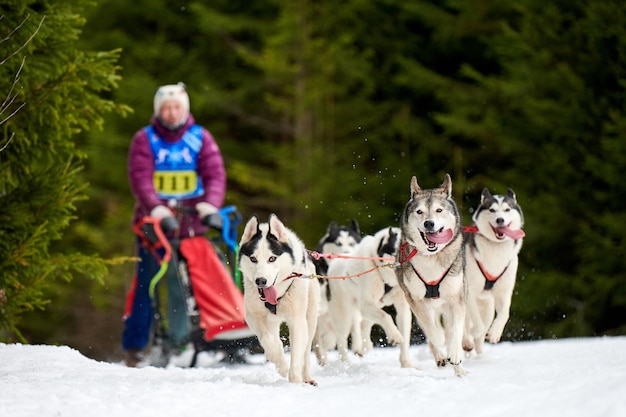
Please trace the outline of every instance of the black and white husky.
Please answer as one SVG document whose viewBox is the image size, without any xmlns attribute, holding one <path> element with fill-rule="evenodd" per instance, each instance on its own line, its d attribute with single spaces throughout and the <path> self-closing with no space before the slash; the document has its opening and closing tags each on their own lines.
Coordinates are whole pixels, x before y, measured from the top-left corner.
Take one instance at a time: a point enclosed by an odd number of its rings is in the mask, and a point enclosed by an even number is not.
<svg viewBox="0 0 626 417">
<path fill-rule="evenodd" d="M 412 315 L 393 269 L 388 267 L 394 264 L 388 258 L 395 259 L 399 247 L 400 231 L 399 227 L 387 227 L 371 235 L 365 236 L 350 254 L 351 258 L 335 259 L 328 268 L 329 283 L 332 297 L 329 303 L 329 311 L 337 336 L 337 347 L 341 360 L 348 361 L 347 347 L 348 335 L 352 334 L 352 349 L 355 354 L 362 356 L 372 348 L 371 331 L 373 324 L 381 325 L 390 344 L 400 344 L 400 362 L 402 367 L 412 367 L 408 356 L 409 349 Z M 397 326 L 392 317 L 382 308 L 389 305 L 395 305 Z"/>
<path fill-rule="evenodd" d="M 334 259 L 329 259 L 322 255 L 328 254 L 337 255 L 350 253 L 361 240 L 361 232 L 357 221 L 353 219 L 350 226 L 340 225 L 335 221 L 331 221 L 328 226 L 326 232 L 319 241 L 315 250 L 323 256 L 313 258 L 318 277 L 327 275 L 329 264 Z M 331 318 L 328 311 L 328 305 L 332 297 L 327 279 L 323 278 L 319 278 L 321 295 L 320 302 L 320 310 L 318 318 L 318 322 L 313 345 L 315 354 L 320 365 L 327 365 L 327 352 L 337 346 L 337 338 Z"/>
<path fill-rule="evenodd" d="M 466 312 L 466 284 L 464 276 L 464 255 L 460 216 L 452 194 L 451 177 L 446 173 L 443 183 L 436 189 L 422 189 L 418 184 L 416 177 L 412 177 L 410 185 L 410 198 L 405 207 L 400 222 L 402 236 L 398 257 L 397 278 L 420 327 L 425 335 L 438 366 L 452 365 L 457 376 L 465 375 L 466 371 L 461 364 L 463 353 L 462 343 Z"/>
<path fill-rule="evenodd" d="M 317 386 L 310 374 L 310 353 L 317 322 L 320 293 L 318 280 L 310 279 L 316 272 L 303 243 L 294 232 L 287 228 L 276 215 L 271 214 L 267 223 L 259 223 L 257 216 L 252 216 L 246 224 L 240 242 L 240 252 L 239 267 L 242 274 L 244 287 L 244 302 L 248 326 L 256 334 L 268 360 L 275 364 L 280 375 L 295 383 L 305 382 Z M 289 341 L 291 356 L 289 365 L 286 359 L 280 335 L 280 328 L 283 321 L 287 324 L 289 331 Z"/>
<path fill-rule="evenodd" d="M 475 348 L 477 354 L 482 353 L 485 339 L 491 343 L 499 342 L 508 319 L 511 302 L 518 266 L 518 254 L 522 246 L 524 234 L 522 229 L 524 221 L 522 212 L 513 190 L 509 189 L 505 195 L 492 195 L 486 187 L 482 191 L 480 204 L 473 215 L 474 226 L 464 230 L 465 240 L 466 263 L 465 272 L 468 283 L 468 293 L 466 331 L 463 346 L 468 352 Z"/>
</svg>

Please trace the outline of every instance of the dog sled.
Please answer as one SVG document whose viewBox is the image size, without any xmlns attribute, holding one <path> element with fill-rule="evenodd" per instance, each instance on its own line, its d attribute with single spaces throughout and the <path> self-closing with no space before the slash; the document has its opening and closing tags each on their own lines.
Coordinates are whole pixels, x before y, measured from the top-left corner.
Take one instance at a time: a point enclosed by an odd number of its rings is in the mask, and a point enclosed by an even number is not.
<svg viewBox="0 0 626 417">
<path fill-rule="evenodd" d="M 237 265 L 238 246 L 237 239 L 237 226 L 241 221 L 241 215 L 234 206 L 227 206 L 202 221 L 210 228 L 206 235 L 182 238 L 168 238 L 166 233 L 175 231 L 179 225 L 174 218 L 160 219 L 146 216 L 134 226 L 134 231 L 140 238 L 144 247 L 151 251 L 158 261 L 159 269 L 155 271 L 149 287 L 153 315 L 150 353 L 148 357 L 150 366 L 165 367 L 172 358 L 191 347 L 194 352 L 188 367 L 195 367 L 200 352 L 223 352 L 222 362 L 245 363 L 247 355 L 259 349 L 258 339 L 246 324 L 241 281 Z"/>
</svg>

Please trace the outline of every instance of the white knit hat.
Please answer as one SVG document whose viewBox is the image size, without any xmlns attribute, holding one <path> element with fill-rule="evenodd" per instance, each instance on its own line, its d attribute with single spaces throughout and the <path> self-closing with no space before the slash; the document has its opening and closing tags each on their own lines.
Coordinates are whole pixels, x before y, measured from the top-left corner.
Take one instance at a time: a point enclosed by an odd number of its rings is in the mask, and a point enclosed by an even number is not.
<svg viewBox="0 0 626 417">
<path fill-rule="evenodd" d="M 154 97 L 154 115 L 158 115 L 161 107 L 164 102 L 170 100 L 176 100 L 185 108 L 185 116 L 182 121 L 186 121 L 190 109 L 189 98 L 187 93 L 185 84 L 181 82 L 177 84 L 164 85 L 158 88 Z"/>
</svg>

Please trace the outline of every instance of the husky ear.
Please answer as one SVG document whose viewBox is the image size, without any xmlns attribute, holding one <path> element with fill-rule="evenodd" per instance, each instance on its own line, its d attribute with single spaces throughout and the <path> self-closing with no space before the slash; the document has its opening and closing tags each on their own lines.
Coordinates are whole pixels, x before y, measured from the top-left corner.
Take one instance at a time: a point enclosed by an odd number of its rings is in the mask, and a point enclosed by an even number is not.
<svg viewBox="0 0 626 417">
<path fill-rule="evenodd" d="M 516 201 L 516 196 L 514 192 L 511 188 L 508 188 L 506 196 Z"/>
<path fill-rule="evenodd" d="M 286 232 L 286 228 L 280 220 L 276 214 L 272 213 L 269 218 L 269 232 L 276 236 L 278 240 L 283 242 L 288 241 L 288 237 Z"/>
<path fill-rule="evenodd" d="M 241 241 L 244 242 L 251 240 L 254 235 L 259 232 L 259 225 L 258 218 L 256 215 L 252 215 L 252 216 L 247 223 L 242 234 Z"/>
<path fill-rule="evenodd" d="M 358 223 L 356 219 L 353 219 L 351 223 L 351 228 L 356 234 L 360 236 L 360 228 Z"/>
<path fill-rule="evenodd" d="M 444 179 L 444 180 L 440 186 L 439 189 L 441 192 L 446 193 L 448 198 L 452 196 L 452 183 L 450 175 L 446 172 Z"/>
<path fill-rule="evenodd" d="M 483 188 L 481 195 L 481 204 L 487 199 L 491 199 L 492 197 L 492 195 L 486 186 L 485 188 Z"/>
<path fill-rule="evenodd" d="M 413 176 L 411 180 L 410 187 L 410 195 L 412 200 L 414 196 L 422 191 L 422 190 L 417 181 L 417 180 L 416 176 Z"/>
<path fill-rule="evenodd" d="M 327 231 L 329 235 L 333 235 L 337 233 L 338 225 L 336 222 L 337 221 L 331 221 L 328 226 Z"/>
</svg>

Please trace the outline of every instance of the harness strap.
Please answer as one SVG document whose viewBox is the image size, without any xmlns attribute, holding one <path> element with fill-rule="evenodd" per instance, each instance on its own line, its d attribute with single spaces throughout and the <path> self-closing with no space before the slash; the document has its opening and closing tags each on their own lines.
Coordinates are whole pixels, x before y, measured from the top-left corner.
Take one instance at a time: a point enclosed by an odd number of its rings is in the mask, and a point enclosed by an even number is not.
<svg viewBox="0 0 626 417">
<path fill-rule="evenodd" d="M 485 283 L 484 288 L 486 290 L 491 290 L 498 279 L 501 278 L 508 268 L 510 264 L 510 260 L 504 269 L 500 274 L 496 276 L 491 274 L 485 269 L 483 264 L 480 261 L 476 260 L 478 267 L 485 279 Z"/>
<path fill-rule="evenodd" d="M 401 265 L 407 262 L 414 257 L 417 253 L 418 252 L 416 248 L 413 248 L 409 254 L 405 257 L 403 256 L 406 252 L 407 247 L 409 246 L 408 242 L 404 241 L 400 246 L 399 251 L 399 261 L 400 265 Z"/>
<path fill-rule="evenodd" d="M 453 265 L 452 263 L 450 266 L 438 280 L 434 281 L 426 282 L 413 265 L 411 264 L 412 269 L 421 281 L 423 282 L 426 287 L 426 293 L 425 298 L 431 298 L 436 299 L 440 297 L 439 287 L 444 278 L 447 276 Z"/>
</svg>

